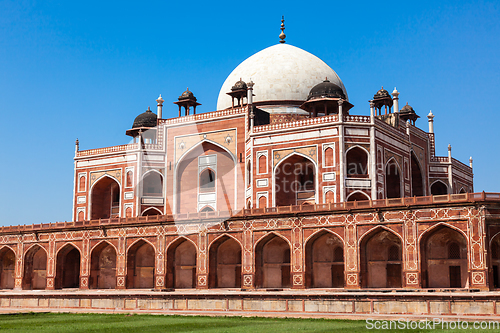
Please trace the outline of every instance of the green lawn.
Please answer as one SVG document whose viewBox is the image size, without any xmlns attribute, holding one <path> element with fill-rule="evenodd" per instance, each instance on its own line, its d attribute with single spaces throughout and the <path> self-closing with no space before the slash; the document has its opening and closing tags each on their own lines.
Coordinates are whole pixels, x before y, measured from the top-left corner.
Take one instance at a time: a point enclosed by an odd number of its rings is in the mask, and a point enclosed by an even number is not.
<svg viewBox="0 0 500 333">
<path fill-rule="evenodd" d="M 334 320 L 318 319 L 265 318 L 219 317 L 142 315 L 108 314 L 80 314 L 29 313 L 25 314 L 8 314 L 0 315 L 0 332 L 35 332 L 39 333 L 48 332 L 52 333 L 65 332 L 137 332 L 141 333 L 152 332 L 252 332 L 262 333 L 267 332 L 332 332 L 336 331 L 353 332 L 367 332 L 380 331 L 375 329 L 367 330 L 365 321 Z M 424 330 L 404 330 L 415 332 L 427 332 Z M 466 332 L 459 330 L 450 330 L 450 332 Z M 385 332 L 396 332 L 393 330 L 381 330 Z"/>
</svg>

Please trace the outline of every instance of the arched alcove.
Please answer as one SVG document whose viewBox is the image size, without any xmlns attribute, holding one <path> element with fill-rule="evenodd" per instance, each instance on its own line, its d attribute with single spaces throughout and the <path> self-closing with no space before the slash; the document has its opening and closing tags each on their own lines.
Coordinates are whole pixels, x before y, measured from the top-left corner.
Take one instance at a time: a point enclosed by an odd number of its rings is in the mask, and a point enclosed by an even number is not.
<svg viewBox="0 0 500 333">
<path fill-rule="evenodd" d="M 176 168 L 175 194 L 176 206 L 175 211 L 179 213 L 197 212 L 206 205 L 210 205 L 214 210 L 225 211 L 229 211 L 234 207 L 236 190 L 235 177 L 235 162 L 230 152 L 214 143 L 210 142 L 203 142 L 192 149 L 180 158 Z"/>
<path fill-rule="evenodd" d="M 91 192 L 91 219 L 105 219 L 119 216 L 120 194 L 120 187 L 118 183 L 110 177 L 104 176 L 93 185 Z"/>
<path fill-rule="evenodd" d="M 288 288 L 291 284 L 290 263 L 291 259 L 290 252 L 290 246 L 284 239 L 274 234 L 269 234 L 257 243 L 255 250 L 255 262 L 256 286 L 264 288 Z"/>
<path fill-rule="evenodd" d="M 92 250 L 91 257 L 91 270 L 89 286 L 93 289 L 112 289 L 116 288 L 116 262 L 117 256 L 115 248 L 110 244 L 106 242 L 102 242 Z"/>
<path fill-rule="evenodd" d="M 180 238 L 170 245 L 167 251 L 167 287 L 172 288 L 196 288 L 196 273 L 197 253 L 196 248 L 193 243 L 184 238 Z"/>
<path fill-rule="evenodd" d="M 387 164 L 385 169 L 386 189 L 386 198 L 401 198 L 401 178 L 398 165 L 393 158 Z"/>
<path fill-rule="evenodd" d="M 316 188 L 316 175 L 314 163 L 309 159 L 301 155 L 293 154 L 281 162 L 275 169 L 275 190 L 276 206 L 297 205 L 307 202 L 314 204 L 315 202 Z"/>
<path fill-rule="evenodd" d="M 421 259 L 422 283 L 424 288 L 464 288 L 468 279 L 467 254 L 467 241 L 463 234 L 449 227 L 441 225 L 426 232 L 422 237 L 420 243 Z"/>
<path fill-rule="evenodd" d="M 431 186 L 431 195 L 444 195 L 448 194 L 448 188 L 446 184 L 439 180 L 437 181 L 435 181 Z"/>
<path fill-rule="evenodd" d="M 348 177 L 361 178 L 367 178 L 369 173 L 368 168 L 368 153 L 363 149 L 359 147 L 353 147 L 347 151 L 346 156 L 346 172 Z"/>
<path fill-rule="evenodd" d="M 46 289 L 46 281 L 47 255 L 45 250 L 41 247 L 37 245 L 32 246 L 25 255 L 24 264 L 23 289 L 31 290 L 38 289 Z"/>
<path fill-rule="evenodd" d="M 55 289 L 68 288 L 78 288 L 80 279 L 80 264 L 81 260 L 80 253 L 77 248 L 70 244 L 67 244 L 61 249 L 57 252 L 56 266 Z"/>
<path fill-rule="evenodd" d="M 150 171 L 144 176 L 143 181 L 143 195 L 146 196 L 153 196 L 160 197 L 162 196 L 163 188 L 163 176 L 159 173 L 155 171 Z"/>
<path fill-rule="evenodd" d="M 370 231 L 368 235 L 363 236 L 360 246 L 361 278 L 361 283 L 364 288 L 402 288 L 402 244 L 400 238 L 392 232 L 380 227 Z"/>
<path fill-rule="evenodd" d="M 211 245 L 209 253 L 209 288 L 241 288 L 241 270 L 242 252 L 240 244 L 232 238 L 227 236 L 222 236 Z"/>
<path fill-rule="evenodd" d="M 145 288 L 152 289 L 154 286 L 155 251 L 153 247 L 147 242 L 143 240 L 140 240 L 130 247 L 127 254 L 127 288 L 135 288 L 133 289 Z"/>
<path fill-rule="evenodd" d="M 421 169 L 418 161 L 414 153 L 412 151 L 411 156 L 411 164 L 412 186 L 412 196 L 423 196 L 424 194 L 423 178 Z"/>
<path fill-rule="evenodd" d="M 16 257 L 14 251 L 7 247 L 5 247 L 0 250 L 0 289 L 13 289 L 15 286 L 15 271 Z"/>
<path fill-rule="evenodd" d="M 305 272 L 306 278 L 306 287 L 313 288 L 340 288 L 344 287 L 344 270 L 343 243 L 341 239 L 332 233 L 326 231 L 322 231 L 313 236 L 306 244 L 305 250 L 306 266 Z"/>
</svg>

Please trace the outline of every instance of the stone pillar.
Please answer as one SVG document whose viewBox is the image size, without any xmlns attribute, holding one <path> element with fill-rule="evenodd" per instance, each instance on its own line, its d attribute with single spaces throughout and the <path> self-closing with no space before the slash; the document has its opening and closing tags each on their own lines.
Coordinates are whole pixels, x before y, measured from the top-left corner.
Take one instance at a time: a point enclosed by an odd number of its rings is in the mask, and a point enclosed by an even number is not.
<svg viewBox="0 0 500 333">
<path fill-rule="evenodd" d="M 302 223 L 301 218 L 295 218 L 293 222 L 291 236 L 291 242 L 292 246 L 291 251 L 291 270 L 292 288 L 297 289 L 301 289 L 305 288 L 305 274 L 303 262 L 304 262 L 303 246 L 303 242 Z"/>
<path fill-rule="evenodd" d="M 485 218 L 485 206 L 475 209 L 469 214 L 468 223 L 468 251 L 470 260 L 468 269 L 470 273 L 469 278 L 469 288 L 474 289 L 488 290 L 487 278 L 488 274 L 488 269 L 486 261 L 487 253 L 487 249 Z"/>
<path fill-rule="evenodd" d="M 253 232 L 252 228 L 253 222 L 247 219 L 244 223 L 242 238 L 243 236 L 242 245 L 243 243 L 242 263 L 242 289 L 255 289 L 255 274 L 253 244 Z"/>
<path fill-rule="evenodd" d="M 412 211 L 408 211 L 408 219 L 403 222 L 403 238 L 404 242 L 402 252 L 403 276 L 402 287 L 409 289 L 421 288 L 421 281 L 419 273 L 418 256 L 419 251 L 417 241 L 417 227 L 414 214 Z"/>
<path fill-rule="evenodd" d="M 358 251 L 357 228 L 354 219 L 349 217 L 345 219 L 347 221 L 344 227 L 345 251 L 344 249 L 345 257 L 344 265 L 345 279 L 345 289 L 360 289 L 360 270 L 358 264 Z"/>
<path fill-rule="evenodd" d="M 165 246 L 166 242 L 165 237 L 165 226 L 158 226 L 158 231 L 156 244 L 155 263 L 154 280 L 155 282 L 154 289 L 159 290 L 165 289 L 166 287 L 165 274 L 166 276 L 165 267 L 165 259 L 166 255 L 165 253 L 166 249 Z"/>
<path fill-rule="evenodd" d="M 198 247 L 197 270 L 197 278 L 196 289 L 208 289 L 208 271 L 207 266 L 208 268 L 207 241 L 208 243 L 207 235 L 205 230 L 198 233 Z"/>
<path fill-rule="evenodd" d="M 22 235 L 18 236 L 16 253 L 15 274 L 15 285 L 14 290 L 22 290 L 22 289 L 23 265 L 24 245 L 22 241 Z"/>
<path fill-rule="evenodd" d="M 90 231 L 83 231 L 83 236 L 81 253 L 80 276 L 80 289 L 89 289 L 90 263 L 91 265 L 90 258 L 91 258 L 90 253 Z"/>
<path fill-rule="evenodd" d="M 55 288 L 55 272 L 56 274 L 55 267 L 55 255 L 56 249 L 55 234 L 53 233 L 49 235 L 49 245 L 47 253 L 46 282 L 46 290 L 54 290 Z"/>
<path fill-rule="evenodd" d="M 126 234 L 125 229 L 119 229 L 118 246 L 118 250 L 116 264 L 116 289 L 126 289 Z"/>
</svg>

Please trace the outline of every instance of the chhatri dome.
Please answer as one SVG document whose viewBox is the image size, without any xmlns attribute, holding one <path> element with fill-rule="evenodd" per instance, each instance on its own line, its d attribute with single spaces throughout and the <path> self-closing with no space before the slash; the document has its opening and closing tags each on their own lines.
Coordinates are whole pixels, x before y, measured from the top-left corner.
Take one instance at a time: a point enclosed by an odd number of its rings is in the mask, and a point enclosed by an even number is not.
<svg viewBox="0 0 500 333">
<path fill-rule="evenodd" d="M 347 92 L 341 80 L 334 70 L 319 58 L 310 53 L 292 45 L 281 43 L 280 44 L 269 47 L 249 57 L 234 69 L 226 79 L 220 90 L 217 103 L 217 110 L 226 109 L 232 106 L 231 96 L 227 94 L 235 83 L 240 80 L 247 82 L 254 81 L 253 92 L 254 96 L 253 101 L 258 107 L 272 113 L 306 113 L 298 107 L 307 100 L 311 88 L 327 79 L 341 88 L 347 99 Z"/>
</svg>

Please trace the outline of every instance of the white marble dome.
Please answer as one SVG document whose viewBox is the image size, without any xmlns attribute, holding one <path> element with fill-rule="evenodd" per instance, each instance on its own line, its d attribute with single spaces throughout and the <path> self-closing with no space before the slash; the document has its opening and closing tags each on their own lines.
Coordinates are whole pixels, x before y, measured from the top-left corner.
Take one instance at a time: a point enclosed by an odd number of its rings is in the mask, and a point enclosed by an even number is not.
<svg viewBox="0 0 500 333">
<path fill-rule="evenodd" d="M 322 82 L 326 78 L 341 87 L 347 97 L 345 88 L 338 75 L 323 61 L 309 52 L 288 44 L 278 44 L 267 48 L 251 56 L 236 67 L 226 79 L 220 90 L 217 103 L 217 110 L 225 109 L 232 106 L 231 97 L 227 94 L 235 83 L 241 79 L 246 82 L 254 81 L 254 102 L 273 101 L 305 101 L 312 87 Z M 275 106 L 261 107 L 270 113 L 283 112 L 304 112 L 296 107 L 281 107 Z"/>
</svg>

